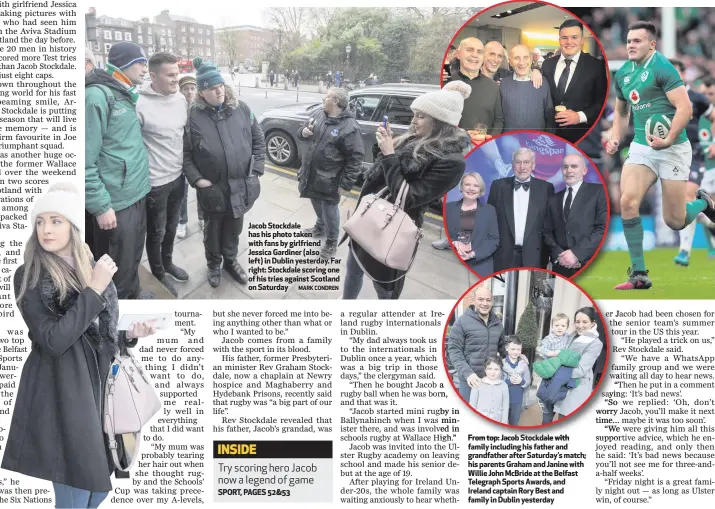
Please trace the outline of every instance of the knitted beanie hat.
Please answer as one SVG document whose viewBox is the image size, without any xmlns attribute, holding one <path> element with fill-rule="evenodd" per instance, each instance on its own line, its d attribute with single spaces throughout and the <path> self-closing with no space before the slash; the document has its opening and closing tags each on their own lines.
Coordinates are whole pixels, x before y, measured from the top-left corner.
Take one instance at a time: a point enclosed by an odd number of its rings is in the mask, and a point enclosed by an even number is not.
<svg viewBox="0 0 715 509">
<path fill-rule="evenodd" d="M 183 76 L 179 81 L 179 89 L 181 89 L 184 85 L 191 84 L 196 85 L 196 79 L 192 76 Z"/>
<path fill-rule="evenodd" d="M 199 92 L 217 85 L 226 83 L 215 65 L 209 62 L 203 62 L 202 57 L 195 57 L 193 60 L 193 65 L 196 71 L 196 81 Z"/>
<path fill-rule="evenodd" d="M 34 228 L 38 214 L 53 212 L 60 214 L 68 220 L 82 232 L 84 228 L 85 217 L 82 205 L 82 199 L 75 185 L 70 182 L 59 182 L 51 186 L 46 193 L 37 200 L 34 205 L 31 214 L 31 223 Z"/>
<path fill-rule="evenodd" d="M 121 70 L 125 69 L 136 63 L 141 62 L 147 63 L 148 61 L 143 49 L 137 44 L 130 42 L 119 42 L 111 46 L 108 56 L 108 62 Z"/>
<path fill-rule="evenodd" d="M 426 93 L 416 98 L 411 105 L 411 109 L 415 112 L 420 112 L 426 115 L 456 127 L 459 123 L 461 119 L 465 99 L 469 97 L 472 91 L 469 85 L 461 81 L 448 82 L 441 90 Z"/>
</svg>

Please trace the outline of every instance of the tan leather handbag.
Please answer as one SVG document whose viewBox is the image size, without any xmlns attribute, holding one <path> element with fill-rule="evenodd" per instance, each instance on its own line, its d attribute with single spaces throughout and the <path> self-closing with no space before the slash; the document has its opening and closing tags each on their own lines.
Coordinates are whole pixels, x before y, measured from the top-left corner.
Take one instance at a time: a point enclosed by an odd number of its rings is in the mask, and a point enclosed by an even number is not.
<svg viewBox="0 0 715 509">
<path fill-rule="evenodd" d="M 356 209 L 348 218 L 343 227 L 348 236 L 376 260 L 390 268 L 402 271 L 408 271 L 413 263 L 423 232 L 405 212 L 404 208 L 409 186 L 404 180 L 394 204 L 389 202 L 384 196 L 389 192 L 388 186 L 376 194 L 367 195 L 361 200 Z"/>
</svg>

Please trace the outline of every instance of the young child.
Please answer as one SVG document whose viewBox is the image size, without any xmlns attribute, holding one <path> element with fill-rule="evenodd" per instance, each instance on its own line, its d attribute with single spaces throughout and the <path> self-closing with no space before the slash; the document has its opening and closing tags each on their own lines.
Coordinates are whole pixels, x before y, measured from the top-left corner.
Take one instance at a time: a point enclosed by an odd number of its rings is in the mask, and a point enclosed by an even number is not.
<svg viewBox="0 0 715 509">
<path fill-rule="evenodd" d="M 502 364 L 501 359 L 497 356 L 492 356 L 486 359 L 485 368 L 486 375 L 481 381 L 480 386 L 472 388 L 470 396 L 469 404 L 481 414 L 493 420 L 506 424 L 509 417 L 509 391 L 502 377 Z"/>
<path fill-rule="evenodd" d="M 537 353 L 546 359 L 558 356 L 561 349 L 565 348 L 569 340 L 569 336 L 566 332 L 570 325 L 570 319 L 565 313 L 558 313 L 552 319 L 552 327 L 549 335 L 542 339 L 541 344 L 537 349 Z M 539 403 L 542 409 L 543 418 L 542 423 L 552 422 L 554 415 L 553 405 L 540 400 Z"/>
<path fill-rule="evenodd" d="M 505 340 L 507 356 L 503 359 L 503 376 L 509 392 L 509 425 L 518 426 L 522 408 L 524 390 L 529 387 L 531 380 L 530 370 L 528 364 L 521 358 L 522 348 L 522 342 L 518 336 L 507 336 Z"/>
<path fill-rule="evenodd" d="M 557 356 L 561 349 L 565 347 L 568 340 L 568 335 L 566 332 L 570 324 L 570 319 L 566 314 L 558 313 L 552 318 L 552 326 L 550 334 L 542 339 L 541 344 L 537 349 L 537 354 L 538 354 L 545 358 L 549 358 Z"/>
</svg>

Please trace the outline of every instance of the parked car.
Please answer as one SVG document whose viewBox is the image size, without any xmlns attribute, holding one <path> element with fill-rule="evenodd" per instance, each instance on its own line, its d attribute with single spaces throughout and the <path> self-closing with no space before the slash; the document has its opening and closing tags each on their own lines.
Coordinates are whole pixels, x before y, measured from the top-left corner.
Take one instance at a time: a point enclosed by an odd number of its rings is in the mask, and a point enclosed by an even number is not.
<svg viewBox="0 0 715 509">
<path fill-rule="evenodd" d="M 365 149 L 365 163 L 373 162 L 372 147 L 375 143 L 375 133 L 381 122 L 386 115 L 395 136 L 405 133 L 413 117 L 410 107 L 413 100 L 421 94 L 439 89 L 438 85 L 414 84 L 385 84 L 354 90 L 349 93 L 349 105 L 355 112 L 357 121 L 361 127 Z M 317 110 L 322 107 L 322 103 L 305 103 L 271 109 L 260 115 L 259 120 L 265 134 L 267 155 L 270 162 L 277 165 L 299 167 L 302 156 L 308 149 L 310 141 L 298 137 L 298 131 Z"/>
</svg>

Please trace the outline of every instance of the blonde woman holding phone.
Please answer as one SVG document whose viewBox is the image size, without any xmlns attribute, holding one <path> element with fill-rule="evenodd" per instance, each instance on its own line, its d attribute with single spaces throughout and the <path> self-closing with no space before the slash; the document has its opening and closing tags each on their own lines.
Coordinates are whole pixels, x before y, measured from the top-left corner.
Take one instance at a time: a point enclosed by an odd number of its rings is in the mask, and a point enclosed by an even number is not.
<svg viewBox="0 0 715 509">
<path fill-rule="evenodd" d="M 57 508 L 98 507 L 112 488 L 110 477 L 114 467 L 101 420 L 104 383 L 115 351 L 135 346 L 137 339 L 155 333 L 154 324 L 147 322 L 135 323 L 125 332 L 117 332 L 118 298 L 112 278 L 118 267 L 107 254 L 94 262 L 80 230 L 84 225 L 82 200 L 73 184 L 63 183 L 51 187 L 48 192 L 37 200 L 31 213 L 33 229 L 25 247 L 24 262 L 14 274 L 16 303 L 27 326 L 31 349 L 23 368 L 1 468 L 53 482 Z"/>
</svg>

